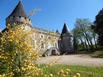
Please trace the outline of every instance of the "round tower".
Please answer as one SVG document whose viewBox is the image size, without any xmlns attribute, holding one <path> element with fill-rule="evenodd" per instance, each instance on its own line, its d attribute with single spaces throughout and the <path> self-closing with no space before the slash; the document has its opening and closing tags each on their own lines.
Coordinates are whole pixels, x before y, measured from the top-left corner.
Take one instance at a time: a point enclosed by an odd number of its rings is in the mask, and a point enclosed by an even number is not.
<svg viewBox="0 0 103 77">
<path fill-rule="evenodd" d="M 19 1 L 19 2 L 13 11 L 6 19 L 6 26 L 8 26 L 8 24 L 12 26 L 15 24 L 24 24 L 30 26 L 32 26 L 31 20 L 28 18 L 25 12 L 21 1 Z"/>
<path fill-rule="evenodd" d="M 70 34 L 70 30 L 69 32 L 66 24 L 65 22 L 64 24 L 60 38 L 60 41 L 59 42 L 61 54 L 64 54 L 73 53 L 73 37 L 71 33 Z"/>
</svg>

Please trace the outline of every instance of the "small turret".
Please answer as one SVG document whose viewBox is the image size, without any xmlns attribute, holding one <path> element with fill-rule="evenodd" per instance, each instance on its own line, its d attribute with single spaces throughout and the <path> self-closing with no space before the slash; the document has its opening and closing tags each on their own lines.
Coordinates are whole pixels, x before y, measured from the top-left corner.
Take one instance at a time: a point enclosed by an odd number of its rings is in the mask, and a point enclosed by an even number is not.
<svg viewBox="0 0 103 77">
<path fill-rule="evenodd" d="M 31 26 L 31 24 L 32 26 L 31 21 L 27 16 L 24 10 L 23 5 L 21 1 L 19 1 L 19 2 L 13 11 L 6 19 L 6 24 L 8 27 L 8 24 L 13 25 L 15 24 L 13 23 L 18 24 L 25 24 Z"/>
<path fill-rule="evenodd" d="M 74 52 L 73 51 L 73 39 L 72 35 L 68 29 L 66 24 L 65 22 L 62 30 L 61 36 L 60 39 L 61 37 L 60 44 L 60 48 L 61 54 L 66 54 Z"/>
<path fill-rule="evenodd" d="M 55 33 L 60 34 L 58 30 L 55 31 L 57 32 Z"/>
</svg>

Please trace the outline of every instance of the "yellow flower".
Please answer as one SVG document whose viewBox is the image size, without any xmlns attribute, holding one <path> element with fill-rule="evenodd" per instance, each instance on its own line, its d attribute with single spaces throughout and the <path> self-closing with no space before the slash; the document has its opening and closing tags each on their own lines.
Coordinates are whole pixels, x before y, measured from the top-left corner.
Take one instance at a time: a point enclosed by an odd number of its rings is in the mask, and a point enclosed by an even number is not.
<svg viewBox="0 0 103 77">
<path fill-rule="evenodd" d="M 49 77 L 46 75 L 44 75 L 44 77 Z"/>
<path fill-rule="evenodd" d="M 62 68 L 60 71 L 61 74 L 65 72 L 64 71 Z"/>
<path fill-rule="evenodd" d="M 73 77 L 77 77 L 75 74 Z"/>
<path fill-rule="evenodd" d="M 2 77 L 2 75 L 0 75 L 0 77 Z"/>
<path fill-rule="evenodd" d="M 64 74 L 61 76 L 66 77 L 66 75 Z"/>
<path fill-rule="evenodd" d="M 66 75 L 68 75 L 68 72 L 66 71 L 63 73 Z"/>
<path fill-rule="evenodd" d="M 72 71 L 70 69 L 66 69 L 67 73 L 68 72 Z"/>
<path fill-rule="evenodd" d="M 12 42 L 14 40 L 11 39 L 8 41 Z"/>
<path fill-rule="evenodd" d="M 50 74 L 50 77 L 53 77 L 53 74 Z"/>
<path fill-rule="evenodd" d="M 77 74 L 73 77 L 80 77 L 80 73 L 75 73 Z"/>
</svg>

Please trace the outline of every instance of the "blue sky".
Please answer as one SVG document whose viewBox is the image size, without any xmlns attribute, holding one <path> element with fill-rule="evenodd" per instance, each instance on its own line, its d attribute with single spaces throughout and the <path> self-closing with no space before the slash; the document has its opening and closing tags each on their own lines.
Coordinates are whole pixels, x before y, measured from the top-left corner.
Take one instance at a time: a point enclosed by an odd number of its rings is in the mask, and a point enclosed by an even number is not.
<svg viewBox="0 0 103 77">
<path fill-rule="evenodd" d="M 95 19 L 95 17 L 99 11 L 100 10 L 103 8 L 103 0 L 22 0 L 22 2 L 24 6 L 25 10 L 28 16 L 29 14 L 34 8 L 38 8 L 43 9 L 35 15 L 30 17 L 31 21 L 32 19 L 33 26 L 35 26 L 41 28 L 47 29 L 53 31 L 57 30 L 57 28 L 60 32 L 63 26 L 64 22 L 66 22 L 69 28 L 72 29 L 74 28 L 74 25 L 77 18 L 88 18 L 92 21 L 96 20 Z M 10 14 L 17 4 L 19 0 L 0 0 L 0 29 L 4 29 L 5 27 L 5 21 L 6 17 Z"/>
</svg>

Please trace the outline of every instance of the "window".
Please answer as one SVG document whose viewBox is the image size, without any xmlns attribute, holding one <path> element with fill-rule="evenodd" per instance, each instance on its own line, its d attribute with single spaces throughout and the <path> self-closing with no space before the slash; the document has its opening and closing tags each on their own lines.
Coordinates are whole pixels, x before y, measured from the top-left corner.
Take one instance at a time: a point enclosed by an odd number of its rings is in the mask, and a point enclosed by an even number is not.
<svg viewBox="0 0 103 77">
<path fill-rule="evenodd" d="M 21 16 L 18 17 L 21 18 Z"/>
<path fill-rule="evenodd" d="M 26 16 L 25 19 L 27 19 Z"/>
<path fill-rule="evenodd" d="M 42 34 L 41 33 L 40 38 L 44 38 L 44 35 Z"/>
<path fill-rule="evenodd" d="M 12 17 L 15 18 L 15 16 Z"/>
<path fill-rule="evenodd" d="M 43 43 L 41 43 L 41 48 L 45 48 L 45 44 Z"/>
<path fill-rule="evenodd" d="M 48 39 L 51 39 L 50 35 L 49 37 L 48 35 Z"/>
</svg>

